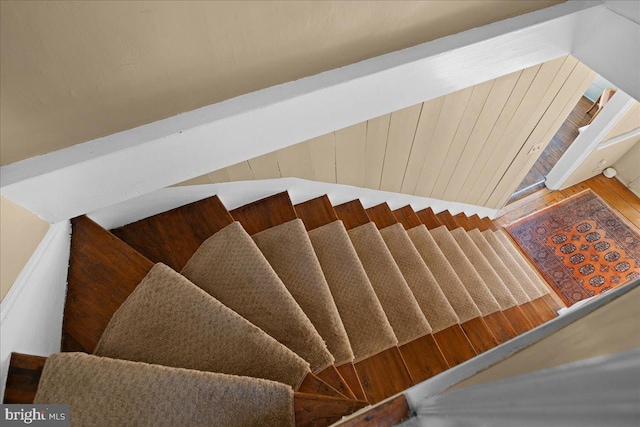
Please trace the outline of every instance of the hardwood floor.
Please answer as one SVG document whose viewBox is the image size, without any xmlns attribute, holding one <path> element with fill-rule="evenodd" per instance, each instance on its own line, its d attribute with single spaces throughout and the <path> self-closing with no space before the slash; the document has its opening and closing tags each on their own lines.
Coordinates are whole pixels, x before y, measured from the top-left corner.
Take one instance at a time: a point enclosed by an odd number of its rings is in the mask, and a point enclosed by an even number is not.
<svg viewBox="0 0 640 427">
<path fill-rule="evenodd" d="M 506 206 L 499 212 L 497 217 L 494 221 L 498 226 L 503 226 L 531 213 L 562 200 L 588 188 L 592 190 L 640 231 L 640 199 L 615 178 L 609 179 L 601 174 L 563 190 L 553 191 L 546 188 Z"/>
<path fill-rule="evenodd" d="M 508 203 L 512 203 L 536 192 L 544 188 L 544 182 L 549 172 L 579 134 L 578 129 L 588 123 L 594 113 L 586 113 L 593 103 L 590 100 L 583 96 L 562 125 L 514 193 Z"/>
</svg>

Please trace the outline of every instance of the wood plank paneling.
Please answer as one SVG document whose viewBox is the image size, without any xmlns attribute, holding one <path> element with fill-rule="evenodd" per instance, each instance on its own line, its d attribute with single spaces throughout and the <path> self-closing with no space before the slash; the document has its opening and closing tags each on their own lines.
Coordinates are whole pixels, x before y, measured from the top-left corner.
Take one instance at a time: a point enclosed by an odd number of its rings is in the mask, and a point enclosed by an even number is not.
<svg viewBox="0 0 640 427">
<path fill-rule="evenodd" d="M 308 141 L 311 155 L 311 159 L 314 171 L 315 179 L 319 181 L 331 183 L 336 183 L 336 158 L 335 135 L 333 132 L 310 140 Z"/>
<path fill-rule="evenodd" d="M 307 141 L 275 151 L 280 171 L 282 177 L 295 177 L 312 180 L 315 179 L 314 171 L 312 164 L 310 147 L 308 141 Z"/>
<path fill-rule="evenodd" d="M 447 200 L 456 200 L 471 171 L 471 168 L 479 154 L 483 149 L 492 132 L 496 125 L 501 114 L 523 71 L 518 71 L 497 79 L 492 87 L 482 111 L 465 147 L 459 157 L 443 196 Z"/>
<path fill-rule="evenodd" d="M 275 153 L 272 152 L 249 160 L 249 164 L 252 171 L 255 179 L 268 179 L 279 178 L 281 177 L 277 159 Z"/>
<path fill-rule="evenodd" d="M 435 129 L 440 116 L 445 97 L 443 96 L 423 103 L 423 107 L 417 127 L 416 133 L 401 188 L 401 193 L 414 194 L 420 173 L 424 164 L 430 146 L 434 143 L 432 140 Z"/>
<path fill-rule="evenodd" d="M 579 62 L 573 70 L 529 136 L 525 141 L 522 148 L 510 164 L 505 173 L 485 203 L 496 208 L 500 208 L 504 205 L 542 153 L 555 134 L 569 115 L 595 77 L 595 73 Z M 536 151 L 532 153 L 533 147 L 537 147 Z"/>
<path fill-rule="evenodd" d="M 372 189 L 379 189 L 382 176 L 383 165 L 385 156 L 390 124 L 391 114 L 386 115 L 375 118 L 368 121 L 365 154 L 365 166 L 364 187 Z"/>
<path fill-rule="evenodd" d="M 473 87 L 471 87 L 446 95 L 432 139 L 432 143 L 429 147 L 426 154 L 424 163 L 416 185 L 415 195 L 429 197 L 432 192 L 438 175 L 440 171 L 439 167 L 444 161 L 448 152 L 448 148 L 453 140 L 469 100 L 473 91 Z"/>
<path fill-rule="evenodd" d="M 526 137 L 531 131 L 539 118 L 553 98 L 549 99 L 551 85 L 555 82 L 558 89 L 569 74 L 575 64 L 573 61 L 567 62 L 567 58 L 560 58 L 555 60 L 542 64 L 531 84 L 526 92 L 519 101 L 516 109 L 511 119 L 487 159 L 482 170 L 477 177 L 468 199 L 469 203 L 478 204 L 490 195 L 486 193 L 492 190 L 491 184 L 496 185 L 508 165 L 504 166 L 505 160 L 509 155 L 513 159 L 523 144 Z M 565 63 L 567 63 L 561 76 L 557 76 Z M 537 111 L 538 117 L 534 116 Z"/>
<path fill-rule="evenodd" d="M 482 187 L 474 188 L 480 175 L 482 174 L 486 164 L 493 155 L 496 147 L 507 129 L 521 102 L 539 71 L 542 65 L 536 65 L 522 71 L 517 82 L 483 146 L 482 150 L 477 154 L 464 183 L 461 188 L 456 200 L 462 202 L 471 203 L 472 198 L 475 193 L 471 190 L 480 191 Z"/>
<path fill-rule="evenodd" d="M 362 187 L 364 183 L 365 154 L 367 127 L 367 122 L 363 122 L 335 132 L 336 158 L 336 168 L 337 182 L 340 184 L 350 185 L 358 187 Z"/>
<path fill-rule="evenodd" d="M 439 165 L 431 165 L 439 170 L 436 181 L 431 196 L 435 198 L 443 198 L 447 187 L 460 157 L 464 151 L 471 135 L 476 125 L 494 84 L 496 80 L 491 80 L 474 86 L 470 97 L 460 123 L 453 139 L 450 145 L 445 159 L 443 163 Z"/>
<path fill-rule="evenodd" d="M 248 161 L 244 161 L 231 166 L 227 167 L 227 172 L 229 176 L 229 181 L 238 181 L 253 180 L 254 176 Z"/>
<path fill-rule="evenodd" d="M 223 168 L 209 173 L 210 178 L 213 183 L 219 183 L 228 182 L 230 181 L 228 173 L 227 168 Z"/>
<path fill-rule="evenodd" d="M 380 188 L 381 190 L 386 191 L 398 192 L 400 191 L 408 160 L 414 140 L 419 117 L 422 109 L 422 104 L 418 104 L 392 113 L 390 122 L 388 138 Z"/>
</svg>

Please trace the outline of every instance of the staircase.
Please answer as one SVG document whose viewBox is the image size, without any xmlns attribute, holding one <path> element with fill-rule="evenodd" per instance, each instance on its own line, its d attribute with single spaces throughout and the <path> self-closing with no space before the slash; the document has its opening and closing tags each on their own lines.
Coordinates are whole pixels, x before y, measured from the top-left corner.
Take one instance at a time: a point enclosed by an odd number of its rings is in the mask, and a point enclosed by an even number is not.
<svg viewBox="0 0 640 427">
<path fill-rule="evenodd" d="M 535 272 L 509 240 L 490 220 L 428 209 L 416 212 L 409 206 L 392 211 L 386 203 L 366 209 L 356 200 L 333 207 L 326 195 L 294 206 L 286 191 L 230 211 L 215 196 L 108 231 L 84 216 L 74 219 L 66 305 L 64 315 L 62 353 L 46 358 L 13 353 L 4 403 L 71 403 L 72 420 L 82 426 L 83 420 L 104 419 L 105 424 L 182 425 L 256 425 L 327 426 L 355 412 L 382 402 L 344 421 L 346 426 L 375 421 L 380 425 L 394 425 L 408 416 L 409 408 L 400 392 L 557 317 L 558 304 Z"/>
</svg>

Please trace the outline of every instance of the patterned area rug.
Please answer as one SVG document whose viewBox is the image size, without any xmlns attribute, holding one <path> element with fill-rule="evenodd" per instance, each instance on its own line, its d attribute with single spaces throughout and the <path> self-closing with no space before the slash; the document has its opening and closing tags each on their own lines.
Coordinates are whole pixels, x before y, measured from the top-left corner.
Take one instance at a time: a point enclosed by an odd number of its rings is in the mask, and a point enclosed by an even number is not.
<svg viewBox="0 0 640 427">
<path fill-rule="evenodd" d="M 562 299 L 569 306 L 579 301 L 601 293 L 634 279 L 640 276 L 640 236 L 635 229 L 613 211 L 606 203 L 590 190 L 586 190 L 567 199 L 515 222 L 505 227 L 521 248 L 528 256 Z"/>
</svg>

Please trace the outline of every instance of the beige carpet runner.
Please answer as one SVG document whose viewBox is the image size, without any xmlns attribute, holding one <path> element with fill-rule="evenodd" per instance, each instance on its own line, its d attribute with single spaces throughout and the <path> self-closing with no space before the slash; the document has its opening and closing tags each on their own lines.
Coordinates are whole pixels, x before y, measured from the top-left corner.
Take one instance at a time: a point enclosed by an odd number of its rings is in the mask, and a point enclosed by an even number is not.
<svg viewBox="0 0 640 427">
<path fill-rule="evenodd" d="M 308 235 L 303 223 L 299 218 L 258 233 L 251 236 L 256 244 L 279 277 L 326 343 L 328 349 L 335 358 L 335 364 L 339 365 L 352 361 L 354 357 L 345 329 Z"/>
<path fill-rule="evenodd" d="M 420 225 L 407 231 L 407 233 L 423 260 L 433 275 L 459 319 L 459 323 L 463 323 L 482 315 L 480 311 L 462 282 L 436 242 L 433 237 L 424 225 Z"/>
<path fill-rule="evenodd" d="M 334 360 L 324 341 L 253 241 L 243 228 L 239 222 L 234 222 L 205 241 L 192 257 L 183 269 L 182 274 L 195 284 L 252 323 L 260 328 L 310 363 L 313 372 L 318 372 L 333 364 Z"/>
<path fill-rule="evenodd" d="M 339 220 L 309 231 L 309 236 L 323 271 L 346 330 L 353 350 L 356 362 L 371 356 L 397 345 L 398 341 L 352 244 L 342 221 Z"/>
<path fill-rule="evenodd" d="M 308 363 L 264 332 L 168 267 L 157 263 L 112 317 L 95 350 L 95 355 L 155 364 L 274 380 L 297 388 L 309 371 Z"/>
<path fill-rule="evenodd" d="M 370 222 L 361 226 L 349 230 L 348 234 L 362 264 L 389 321 L 398 340 L 399 345 L 405 344 L 432 332 L 431 328 L 412 292 L 399 269 L 374 223 Z"/>
<path fill-rule="evenodd" d="M 492 295 L 484 281 L 460 247 L 449 231 L 445 226 L 441 226 L 430 231 L 436 241 L 470 294 L 483 316 L 488 315 L 500 310 L 500 307 L 494 296 Z"/>
<path fill-rule="evenodd" d="M 514 244 L 510 240 L 504 232 L 494 232 L 494 234 L 511 254 L 516 261 L 525 272 L 531 281 L 538 289 L 542 295 L 550 294 L 550 289 L 545 285 L 534 269 L 527 261 Z"/>
<path fill-rule="evenodd" d="M 501 278 L 511 293 L 518 305 L 526 303 L 530 301 L 529 297 L 510 270 L 488 242 L 485 236 L 481 233 L 479 229 L 474 229 L 468 232 L 469 235 L 479 248 Z"/>
<path fill-rule="evenodd" d="M 508 250 L 501 242 L 492 230 L 484 230 L 482 233 L 493 248 L 518 281 L 527 295 L 530 301 L 541 297 L 542 295 L 538 289 Z"/>
<path fill-rule="evenodd" d="M 74 425 L 103 427 L 122 426 L 207 426 L 216 425 L 233 427 L 266 425 L 273 426 L 294 426 L 293 390 L 286 385 L 264 380 L 183 369 L 98 357 L 81 353 L 58 353 L 47 358 L 34 403 L 39 404 L 66 403 L 70 405 L 70 417 Z"/>
<path fill-rule="evenodd" d="M 499 305 L 501 310 L 505 310 L 518 304 L 503 281 L 493 268 L 485 256 L 463 228 L 458 228 L 450 232 L 485 283 L 492 294 L 495 298 Z"/>
<path fill-rule="evenodd" d="M 438 332 L 459 322 L 459 319 L 433 275 L 426 265 L 401 224 L 397 224 L 379 230 L 394 259 L 414 294 L 420 306 L 432 327 L 434 332 Z"/>
</svg>

